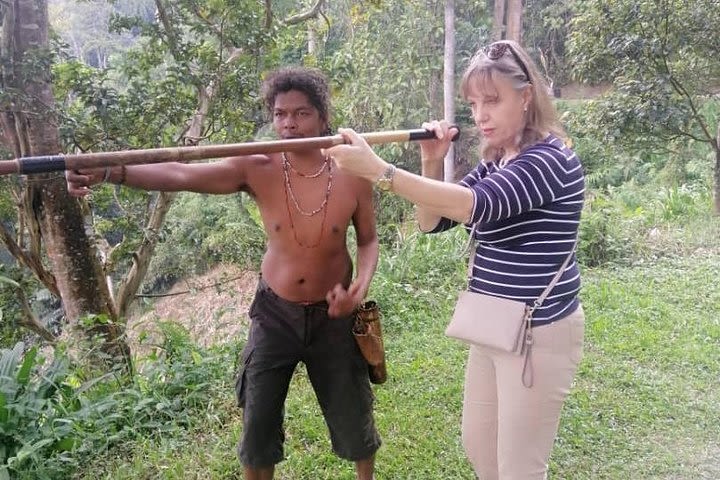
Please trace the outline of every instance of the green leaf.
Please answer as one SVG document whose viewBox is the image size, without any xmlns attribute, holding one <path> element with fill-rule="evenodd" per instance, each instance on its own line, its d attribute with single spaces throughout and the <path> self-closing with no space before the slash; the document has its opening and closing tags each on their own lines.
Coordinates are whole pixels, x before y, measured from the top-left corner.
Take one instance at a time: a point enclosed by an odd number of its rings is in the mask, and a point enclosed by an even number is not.
<svg viewBox="0 0 720 480">
<path fill-rule="evenodd" d="M 53 445 L 53 449 L 60 452 L 65 451 L 69 451 L 73 449 L 73 448 L 80 443 L 78 438 L 74 437 L 67 437 L 60 440 Z"/>
<path fill-rule="evenodd" d="M 7 398 L 4 392 L 0 391 L 0 426 L 4 426 L 7 421 L 9 414 L 7 408 Z"/>
<path fill-rule="evenodd" d="M 24 342 L 17 342 L 12 350 L 3 349 L 0 359 L 0 379 L 11 377 L 21 356 L 24 349 Z"/>
<path fill-rule="evenodd" d="M 17 380 L 19 384 L 24 385 L 28 383 L 30 375 L 32 369 L 35 365 L 35 361 L 37 356 L 37 347 L 32 347 L 26 354 L 17 376 Z"/>
<path fill-rule="evenodd" d="M 192 358 L 195 364 L 198 365 L 202 363 L 202 357 L 197 351 L 193 350 L 191 353 Z"/>
<path fill-rule="evenodd" d="M 50 438 L 46 438 L 38 441 L 33 444 L 29 445 L 25 445 L 15 456 L 9 459 L 8 464 L 10 467 L 15 463 L 21 463 L 32 456 L 38 451 L 44 447 L 52 443 L 55 440 Z"/>
</svg>

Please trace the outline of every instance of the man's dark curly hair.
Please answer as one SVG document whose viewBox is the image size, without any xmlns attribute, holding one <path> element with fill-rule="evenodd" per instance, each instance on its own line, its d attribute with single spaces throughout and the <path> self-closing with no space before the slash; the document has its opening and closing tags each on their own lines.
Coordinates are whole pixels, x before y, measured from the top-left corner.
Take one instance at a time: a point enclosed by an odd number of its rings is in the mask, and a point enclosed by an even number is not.
<svg viewBox="0 0 720 480">
<path fill-rule="evenodd" d="M 272 71 L 263 82 L 262 95 L 268 112 L 272 114 L 274 107 L 276 96 L 281 93 L 285 93 L 294 90 L 305 94 L 312 105 L 317 109 L 322 120 L 329 123 L 329 94 L 328 81 L 324 74 L 317 70 L 303 67 L 288 67 Z"/>
</svg>

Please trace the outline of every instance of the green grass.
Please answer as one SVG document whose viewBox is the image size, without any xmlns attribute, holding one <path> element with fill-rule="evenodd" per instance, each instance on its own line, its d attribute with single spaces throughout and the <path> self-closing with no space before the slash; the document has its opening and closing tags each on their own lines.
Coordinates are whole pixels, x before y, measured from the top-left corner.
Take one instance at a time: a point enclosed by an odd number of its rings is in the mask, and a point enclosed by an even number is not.
<svg viewBox="0 0 720 480">
<path fill-rule="evenodd" d="M 566 404 L 551 462 L 551 479 L 720 479 L 720 288 L 720 253 L 708 248 L 699 255 L 685 254 L 636 265 L 585 270 L 582 296 L 587 317 L 586 350 L 572 393 Z M 390 380 L 376 388 L 376 418 L 384 443 L 377 455 L 377 479 L 474 479 L 460 444 L 460 417 L 465 348 L 442 335 L 458 289 L 463 285 L 462 235 L 452 234 L 431 237 L 412 235 L 385 252 L 372 293 L 385 310 L 384 324 Z M 240 411 L 233 404 L 231 365 L 226 375 L 212 381 L 225 385 L 226 395 L 218 399 L 219 421 L 208 421 L 187 431 L 178 429 L 172 438 L 136 442 L 102 454 L 75 478 L 90 479 L 241 479 L 234 448 L 241 434 Z M 277 467 L 276 479 L 354 479 L 353 466 L 336 458 L 331 452 L 327 432 L 304 369 L 298 368 L 286 406 L 286 460 Z"/>
<path fill-rule="evenodd" d="M 586 350 L 573 393 L 566 405 L 554 458 L 553 471 L 561 478 L 640 478 L 677 479 L 720 478 L 720 291 L 714 285 L 720 274 L 720 256 L 696 258 L 670 259 L 649 267 L 585 272 L 585 287 L 582 295 L 588 317 Z"/>
</svg>

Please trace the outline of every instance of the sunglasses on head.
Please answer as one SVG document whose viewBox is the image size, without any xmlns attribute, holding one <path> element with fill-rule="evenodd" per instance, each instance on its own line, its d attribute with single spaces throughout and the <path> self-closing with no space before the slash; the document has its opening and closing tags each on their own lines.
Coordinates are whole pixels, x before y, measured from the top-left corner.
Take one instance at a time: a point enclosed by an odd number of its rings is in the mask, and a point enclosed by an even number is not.
<svg viewBox="0 0 720 480">
<path fill-rule="evenodd" d="M 509 43 L 503 42 L 496 42 L 489 45 L 485 50 L 487 57 L 494 61 L 501 58 L 509 51 L 512 55 L 525 76 L 528 82 L 531 82 L 531 78 L 527 67 Z"/>
</svg>

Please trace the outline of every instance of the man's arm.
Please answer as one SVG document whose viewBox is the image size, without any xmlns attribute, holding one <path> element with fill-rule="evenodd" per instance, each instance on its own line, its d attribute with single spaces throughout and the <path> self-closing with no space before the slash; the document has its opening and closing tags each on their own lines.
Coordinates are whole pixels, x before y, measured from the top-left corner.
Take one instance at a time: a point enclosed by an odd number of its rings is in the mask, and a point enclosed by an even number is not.
<svg viewBox="0 0 720 480">
<path fill-rule="evenodd" d="M 373 200 L 372 184 L 364 180 L 360 180 L 358 199 L 358 206 L 353 217 L 353 223 L 356 231 L 357 247 L 357 274 L 353 283 L 359 284 L 357 294 L 360 301 L 364 300 L 377 267 L 379 255 L 379 246 L 376 228 L 376 221 Z"/>
<path fill-rule="evenodd" d="M 357 274 L 347 291 L 339 284 L 328 293 L 327 298 L 329 305 L 328 312 L 330 316 L 339 317 L 350 315 L 359 306 L 366 296 L 377 266 L 379 254 L 379 249 L 373 200 L 372 185 L 367 180 L 357 179 L 358 188 L 355 189 L 357 197 L 357 206 L 352 218 L 353 224 L 356 232 L 357 248 Z"/>
<path fill-rule="evenodd" d="M 234 157 L 210 163 L 196 163 L 192 164 L 176 163 L 165 163 L 146 165 L 136 165 L 124 167 L 112 167 L 107 180 L 113 183 L 119 183 L 132 187 L 146 190 L 165 191 L 190 191 L 200 193 L 224 194 L 237 192 L 246 182 L 248 165 L 252 161 L 250 157 Z M 93 185 L 103 181 L 105 174 L 105 168 L 66 172 L 69 193 L 75 196 L 83 196 L 90 192 L 89 188 Z"/>
</svg>

